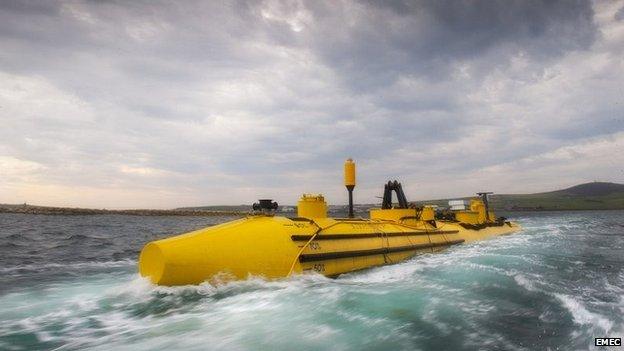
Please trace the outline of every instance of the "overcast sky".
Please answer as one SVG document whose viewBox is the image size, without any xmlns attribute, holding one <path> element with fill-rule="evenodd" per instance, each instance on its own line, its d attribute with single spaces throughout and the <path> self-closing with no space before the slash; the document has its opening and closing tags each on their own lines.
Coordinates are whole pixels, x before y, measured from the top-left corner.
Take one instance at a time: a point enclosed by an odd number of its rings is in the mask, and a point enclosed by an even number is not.
<svg viewBox="0 0 624 351">
<path fill-rule="evenodd" d="M 49 205 L 118 208 L 146 207 L 161 208 L 208 204 L 242 204 L 267 196 L 285 204 L 294 204 L 302 192 L 322 192 L 334 205 L 347 201 L 342 181 L 343 160 L 352 156 L 359 166 L 355 202 L 374 202 L 388 179 L 402 180 L 409 200 L 465 196 L 484 189 L 501 193 L 522 193 L 552 190 L 594 180 L 624 182 L 624 1 L 545 1 L 231 1 L 119 1 L 9 1 L 0 1 L 0 203 L 27 203 Z"/>
</svg>

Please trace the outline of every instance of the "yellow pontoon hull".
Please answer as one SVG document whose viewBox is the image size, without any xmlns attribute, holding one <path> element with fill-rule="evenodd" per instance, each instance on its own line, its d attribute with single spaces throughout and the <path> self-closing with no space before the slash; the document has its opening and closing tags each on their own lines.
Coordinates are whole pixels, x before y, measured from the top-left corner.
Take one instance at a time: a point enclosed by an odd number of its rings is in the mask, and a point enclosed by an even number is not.
<svg viewBox="0 0 624 351">
<path fill-rule="evenodd" d="M 139 268 L 141 275 L 149 278 L 153 283 L 161 285 L 179 285 L 196 284 L 216 278 L 244 279 L 251 275 L 269 278 L 282 278 L 294 273 L 315 272 L 332 277 L 345 273 L 371 267 L 400 262 L 417 254 L 435 252 L 454 245 L 512 233 L 520 230 L 520 226 L 511 222 L 492 224 L 479 229 L 467 229 L 458 222 L 428 221 L 401 222 L 378 219 L 335 219 L 331 218 L 291 219 L 284 217 L 257 215 L 181 235 L 148 243 L 140 253 Z"/>
</svg>

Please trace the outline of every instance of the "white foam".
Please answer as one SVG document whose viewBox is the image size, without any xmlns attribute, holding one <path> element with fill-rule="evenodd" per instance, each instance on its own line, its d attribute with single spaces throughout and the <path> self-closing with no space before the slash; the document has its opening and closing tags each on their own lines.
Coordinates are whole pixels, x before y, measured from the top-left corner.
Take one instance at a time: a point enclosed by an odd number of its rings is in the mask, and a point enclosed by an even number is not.
<svg viewBox="0 0 624 351">
<path fill-rule="evenodd" d="M 513 278 L 519 286 L 523 287 L 529 291 L 534 291 L 538 290 L 535 287 L 533 282 L 524 275 L 520 274 L 517 274 L 513 276 Z"/>
<path fill-rule="evenodd" d="M 554 295 L 571 314 L 573 317 L 574 322 L 580 325 L 587 325 L 596 326 L 602 329 L 607 334 L 610 332 L 613 326 L 613 322 L 602 316 L 596 313 L 589 312 L 581 302 L 567 295 L 555 293 Z"/>
</svg>

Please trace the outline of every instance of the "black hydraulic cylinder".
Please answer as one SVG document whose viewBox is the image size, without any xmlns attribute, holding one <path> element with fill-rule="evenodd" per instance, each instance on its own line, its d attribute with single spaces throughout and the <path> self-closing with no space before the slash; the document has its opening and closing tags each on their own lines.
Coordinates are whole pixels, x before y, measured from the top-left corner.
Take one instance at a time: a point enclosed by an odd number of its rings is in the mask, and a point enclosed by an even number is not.
<svg viewBox="0 0 624 351">
<path fill-rule="evenodd" d="M 348 217 L 350 218 L 354 218 L 354 214 L 353 197 L 353 192 L 354 186 L 346 186 L 348 191 L 349 201 L 349 212 Z"/>
</svg>

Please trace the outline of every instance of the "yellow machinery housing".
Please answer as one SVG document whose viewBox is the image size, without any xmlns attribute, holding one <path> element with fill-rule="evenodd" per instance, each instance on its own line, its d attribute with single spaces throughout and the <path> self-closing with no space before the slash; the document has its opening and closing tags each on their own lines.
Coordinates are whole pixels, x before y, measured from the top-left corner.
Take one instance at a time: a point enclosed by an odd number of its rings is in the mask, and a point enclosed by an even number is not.
<svg viewBox="0 0 624 351">
<path fill-rule="evenodd" d="M 266 199 L 255 213 L 241 219 L 148 243 L 141 252 L 139 260 L 139 273 L 159 285 L 183 285 L 233 279 L 244 279 L 250 276 L 260 276 L 271 279 L 307 272 L 315 272 L 332 277 L 345 273 L 381 265 L 396 263 L 421 253 L 431 253 L 459 244 L 515 232 L 521 228 L 518 224 L 501 220 L 493 220 L 495 213 L 487 212 L 484 202 L 479 199 L 472 200 L 469 210 L 455 212 L 455 220 L 435 219 L 434 208 L 430 206 L 419 208 L 395 208 L 385 200 L 383 205 L 390 208 L 370 209 L 370 219 L 356 218 L 327 218 L 327 203 L 321 194 L 304 194 L 298 202 L 297 218 L 288 218 L 274 215 L 272 211 L 278 205 Z M 346 168 L 352 166 L 345 164 L 345 185 L 355 187 L 355 163 L 347 162 L 353 164 L 353 173 Z"/>
<path fill-rule="evenodd" d="M 299 201 L 298 200 L 297 211 L 298 217 L 307 218 L 323 218 L 327 217 L 327 205 L 324 198 L 321 194 L 303 194 Z"/>
</svg>

